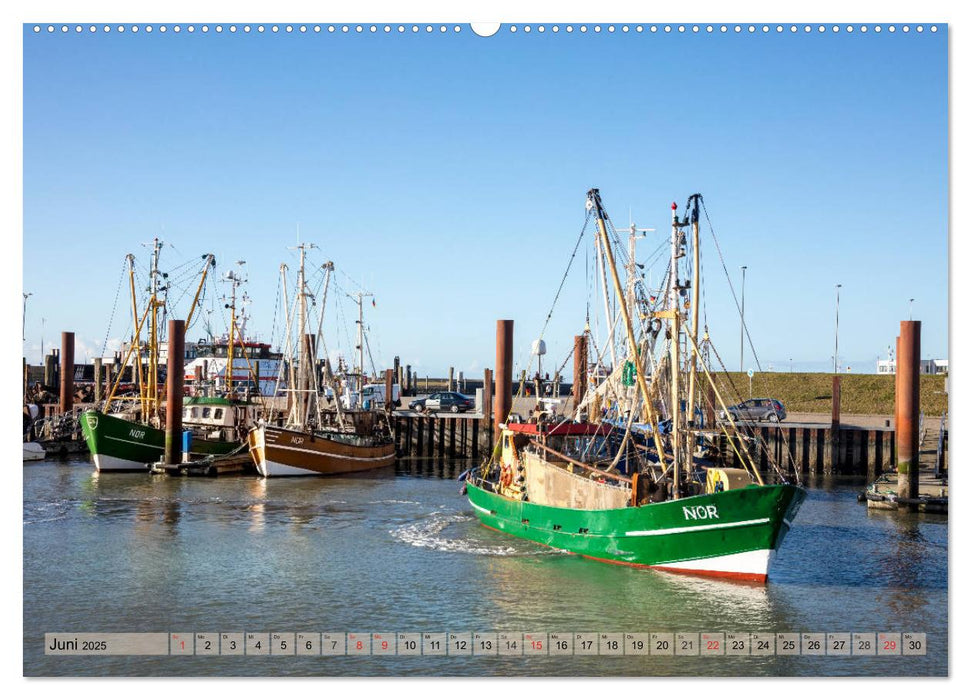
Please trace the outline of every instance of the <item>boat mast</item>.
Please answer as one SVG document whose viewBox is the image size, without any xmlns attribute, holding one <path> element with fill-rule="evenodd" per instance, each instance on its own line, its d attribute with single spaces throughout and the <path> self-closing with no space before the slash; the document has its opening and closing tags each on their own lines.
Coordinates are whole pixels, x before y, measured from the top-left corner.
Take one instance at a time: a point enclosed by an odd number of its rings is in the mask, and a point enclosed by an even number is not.
<svg viewBox="0 0 971 700">
<path fill-rule="evenodd" d="M 689 428 L 693 428 L 695 424 L 695 413 L 696 369 L 698 360 L 697 345 L 698 341 L 699 319 L 700 273 L 700 253 L 699 214 L 698 205 L 701 198 L 701 194 L 692 194 L 688 201 L 688 216 L 692 231 L 693 277 L 691 284 L 692 295 L 691 302 L 691 326 L 690 331 L 692 342 L 687 410 L 687 423 Z M 691 445 L 691 454 L 693 454 L 693 445 Z"/>
<path fill-rule="evenodd" d="M 637 344 L 628 308 L 625 303 L 621 303 L 620 307 L 627 333 L 632 362 L 634 362 L 636 379 L 641 392 L 658 455 L 659 461 L 663 472 L 665 463 L 664 454 L 650 397 L 644 374 L 644 366 L 639 358 Z M 588 199 L 595 209 L 597 223 L 602 245 L 614 284 L 616 294 L 619 299 L 623 299 L 623 291 L 616 268 L 606 229 L 606 213 L 604 212 L 598 189 L 593 187 L 588 193 Z"/>
<path fill-rule="evenodd" d="M 158 382 L 158 355 L 159 351 L 158 340 L 158 309 L 160 305 L 157 299 L 159 270 L 158 272 L 158 261 L 161 244 L 158 238 L 154 238 L 153 245 L 152 265 L 150 276 L 150 302 L 151 306 L 150 323 L 149 354 L 149 389 L 148 396 L 152 417 L 157 416 L 159 407 Z"/>
<path fill-rule="evenodd" d="M 327 261 L 321 266 L 325 273 L 320 312 L 316 336 L 317 342 L 314 347 L 315 361 L 316 363 L 316 349 L 318 343 L 323 347 L 325 361 L 327 356 L 326 344 L 323 341 L 323 327 L 329 283 L 334 267 L 333 261 Z M 318 427 L 322 426 L 323 420 L 319 390 L 317 383 L 318 374 L 315 369 L 314 376 L 314 396 L 317 418 L 317 423 Z M 343 422 L 340 406 L 340 402 L 336 389 L 334 393 L 339 422 Z M 329 384 L 328 378 L 325 376 L 325 383 Z"/>
<path fill-rule="evenodd" d="M 356 292 L 356 299 L 359 309 L 359 318 L 357 322 L 358 326 L 358 341 L 357 348 L 359 352 L 360 385 L 358 389 L 359 392 L 363 388 L 365 376 L 364 353 L 363 298 L 374 296 L 370 293 Z M 350 297 L 354 300 L 354 295 Z"/>
<path fill-rule="evenodd" d="M 302 427 L 305 422 L 309 397 L 308 392 L 310 374 L 308 370 L 309 355 L 305 336 L 306 328 L 306 312 L 305 265 L 306 249 L 317 246 L 302 243 L 296 247 L 300 252 L 300 264 L 298 272 L 297 292 L 298 296 L 298 346 L 299 358 L 297 396 L 298 401 L 293 404 L 298 407 L 297 412 L 299 417 L 295 425 Z"/>
<path fill-rule="evenodd" d="M 607 324 L 607 342 L 611 356 L 611 370 L 616 369 L 617 363 L 615 347 L 614 328 L 614 320 L 613 315 L 610 310 L 608 286 L 606 274 L 606 265 L 603 259 L 603 253 L 599 236 L 595 240 L 595 252 L 597 261 L 598 275 L 600 278 L 604 303 L 605 317 Z"/>
<path fill-rule="evenodd" d="M 205 260 L 199 283 L 184 326 L 188 329 L 190 325 L 204 285 L 207 278 L 209 268 L 215 266 L 214 254 L 206 254 L 204 257 Z"/>
<path fill-rule="evenodd" d="M 228 394 L 232 392 L 234 369 L 234 351 L 236 320 L 236 291 L 243 279 L 231 270 L 226 274 L 226 278 L 231 284 L 231 300 L 229 305 L 227 305 L 231 313 L 230 318 L 227 353 L 227 362 L 225 376 L 226 393 Z M 237 261 L 237 265 L 243 265 L 246 261 Z"/>
<path fill-rule="evenodd" d="M 681 452 L 679 384 L 679 348 L 680 342 L 678 265 L 680 232 L 677 216 L 677 205 L 673 202 L 672 209 L 671 257 L 669 280 L 669 300 L 670 360 L 671 382 L 670 393 L 671 399 L 671 440 L 673 464 L 673 499 L 680 497 L 680 466 Z"/>
<path fill-rule="evenodd" d="M 136 376 L 139 389 L 139 400 L 142 418 L 146 418 L 146 402 L 145 383 L 142 369 L 140 343 L 141 324 L 139 320 L 137 305 L 137 301 L 134 278 L 134 257 L 131 253 L 127 257 L 129 265 L 129 275 L 134 329 L 132 337 L 132 344 L 135 349 L 133 368 L 133 382 Z M 124 366 L 122 364 L 122 374 Z M 106 405 L 108 409 L 109 401 Z"/>
<path fill-rule="evenodd" d="M 295 424 L 294 418 L 296 407 L 294 392 L 296 388 L 296 374 L 294 364 L 294 355 L 292 343 L 292 326 L 294 309 L 290 307 L 288 292 L 287 272 L 288 268 L 285 263 L 281 263 L 280 268 L 281 282 L 283 297 L 283 305 L 286 321 L 284 356 L 288 377 L 287 387 L 288 409 L 287 425 L 291 426 Z M 275 390 L 275 395 L 279 394 L 279 388 L 282 381 L 284 367 L 282 362 L 278 368 L 277 384 Z"/>
</svg>

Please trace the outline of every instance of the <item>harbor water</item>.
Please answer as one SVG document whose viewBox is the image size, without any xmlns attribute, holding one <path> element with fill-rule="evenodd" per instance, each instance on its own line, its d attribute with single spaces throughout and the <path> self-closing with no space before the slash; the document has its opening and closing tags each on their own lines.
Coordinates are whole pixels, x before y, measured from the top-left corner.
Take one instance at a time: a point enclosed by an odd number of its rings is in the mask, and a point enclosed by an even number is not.
<svg viewBox="0 0 971 700">
<path fill-rule="evenodd" d="M 180 478 L 142 474 L 97 474 L 89 462 L 81 459 L 23 465 L 24 674 L 28 676 L 389 676 L 942 676 L 948 674 L 948 528 L 946 516 L 872 512 L 856 501 L 863 484 L 829 483 L 812 487 L 765 585 L 743 584 L 604 564 L 509 537 L 480 526 L 454 478 L 470 463 L 405 460 L 389 470 L 353 478 Z M 926 632 L 926 654 L 913 656 L 311 656 L 212 657 L 45 656 L 45 632 L 245 632 L 524 632 L 528 633 L 619 632 Z"/>
</svg>

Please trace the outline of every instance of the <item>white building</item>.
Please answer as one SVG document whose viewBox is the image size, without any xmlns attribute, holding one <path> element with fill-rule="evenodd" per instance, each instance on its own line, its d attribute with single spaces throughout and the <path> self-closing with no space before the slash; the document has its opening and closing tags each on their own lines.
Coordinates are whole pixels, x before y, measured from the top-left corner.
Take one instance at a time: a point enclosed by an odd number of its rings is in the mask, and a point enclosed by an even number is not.
<svg viewBox="0 0 971 700">
<path fill-rule="evenodd" d="M 937 375 L 944 375 L 948 374 L 949 361 L 946 359 L 933 359 L 929 360 L 920 360 L 920 374 Z M 896 374 L 896 361 L 893 357 L 892 359 L 878 360 L 877 369 L 878 374 Z"/>
</svg>

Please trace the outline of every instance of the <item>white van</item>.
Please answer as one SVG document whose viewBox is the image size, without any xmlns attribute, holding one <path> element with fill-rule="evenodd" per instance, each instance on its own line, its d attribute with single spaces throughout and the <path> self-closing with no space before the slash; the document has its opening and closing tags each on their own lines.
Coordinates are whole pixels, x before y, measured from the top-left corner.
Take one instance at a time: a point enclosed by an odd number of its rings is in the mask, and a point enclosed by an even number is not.
<svg viewBox="0 0 971 700">
<path fill-rule="evenodd" d="M 341 404 L 343 408 L 348 410 L 360 408 L 364 410 L 382 409 L 385 405 L 385 384 L 369 384 L 364 386 L 361 392 L 346 392 L 341 397 Z M 395 383 L 392 387 L 392 404 L 396 408 L 401 407 L 400 392 L 400 385 Z"/>
</svg>

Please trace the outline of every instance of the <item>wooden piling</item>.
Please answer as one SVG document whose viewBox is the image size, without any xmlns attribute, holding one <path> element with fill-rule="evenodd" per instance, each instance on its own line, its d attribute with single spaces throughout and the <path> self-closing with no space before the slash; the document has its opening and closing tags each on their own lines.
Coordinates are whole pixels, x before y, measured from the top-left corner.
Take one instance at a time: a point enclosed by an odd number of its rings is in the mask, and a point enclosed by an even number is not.
<svg viewBox="0 0 971 700">
<path fill-rule="evenodd" d="M 393 388 L 393 369 L 386 369 L 384 373 L 385 405 L 385 409 L 389 414 L 394 411 Z"/>
<path fill-rule="evenodd" d="M 44 357 L 44 374 L 43 383 L 45 389 L 52 389 L 55 385 L 55 359 L 56 355 L 53 349 L 51 353 Z"/>
<path fill-rule="evenodd" d="M 704 408 L 704 419 L 706 428 L 711 428 L 716 426 L 716 412 L 715 408 L 716 404 L 716 397 L 714 387 L 710 384 L 707 385 L 706 398 Z"/>
<path fill-rule="evenodd" d="M 493 374 L 491 369 L 487 368 L 484 371 L 484 376 L 482 406 L 481 408 L 483 417 L 487 420 L 491 420 L 492 414 L 493 380 Z"/>
<path fill-rule="evenodd" d="M 184 346 L 185 324 L 184 320 L 169 320 L 168 327 L 167 388 L 164 464 L 181 464 L 182 443 L 182 415 L 184 388 L 184 363 L 185 351 Z"/>
<path fill-rule="evenodd" d="M 834 375 L 832 378 L 832 426 L 833 430 L 837 430 L 840 424 L 841 392 L 841 375 Z"/>
<path fill-rule="evenodd" d="M 447 391 L 451 392 L 455 390 L 454 383 L 454 367 L 449 367 L 448 371 L 447 386 Z"/>
<path fill-rule="evenodd" d="M 74 343 L 75 337 L 73 332 L 62 332 L 61 347 L 60 378 L 60 407 L 61 413 L 68 413 L 73 409 L 74 387 Z"/>
<path fill-rule="evenodd" d="M 102 358 L 96 357 L 93 362 L 94 366 L 94 402 L 99 405 L 103 399 L 103 367 Z"/>
<path fill-rule="evenodd" d="M 915 499 L 919 494 L 919 376 L 920 352 L 920 321 L 901 321 L 900 328 L 899 353 L 897 359 L 898 390 L 896 423 L 897 443 L 897 465 L 898 479 L 897 494 L 899 499 Z M 900 503 L 900 508 L 916 512 L 917 504 Z"/>
<path fill-rule="evenodd" d="M 573 401 L 574 411 L 576 411 L 586 392 L 587 364 L 587 344 L 585 335 L 579 335 L 574 337 L 574 367 L 573 392 Z"/>
</svg>

